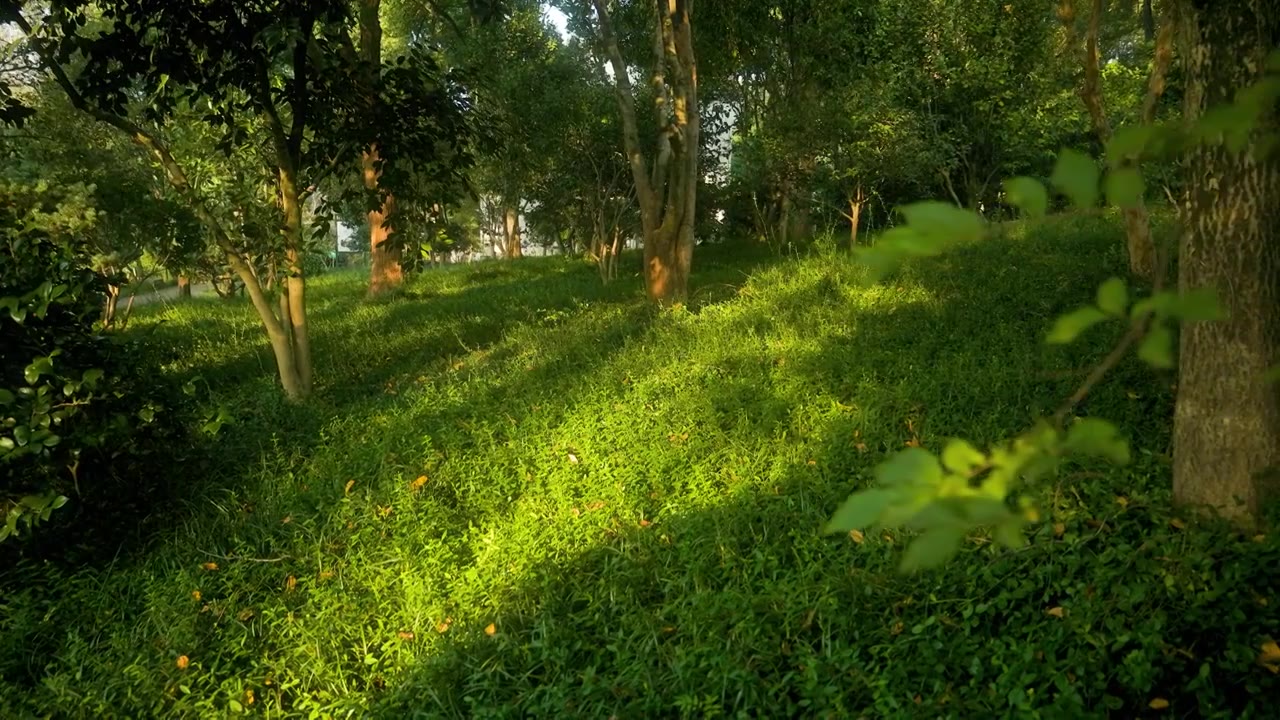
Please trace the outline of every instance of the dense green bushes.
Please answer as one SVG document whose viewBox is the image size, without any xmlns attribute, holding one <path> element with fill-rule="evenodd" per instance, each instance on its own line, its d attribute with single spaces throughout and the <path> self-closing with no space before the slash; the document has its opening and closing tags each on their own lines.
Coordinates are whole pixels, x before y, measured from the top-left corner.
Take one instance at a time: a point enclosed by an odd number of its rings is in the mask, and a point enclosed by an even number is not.
<svg viewBox="0 0 1280 720">
<path fill-rule="evenodd" d="M 99 323 L 108 279 L 92 269 L 93 250 L 81 234 L 97 220 L 95 210 L 73 200 L 79 195 L 52 192 L 46 186 L 0 185 L 0 332 L 5 340 L 0 345 L 0 509 L 5 521 L 0 538 L 7 538 L 38 519 L 46 519 L 70 497 L 94 507 L 90 516 L 101 519 L 107 507 L 115 505 L 123 488 L 144 494 L 136 462 L 158 450 L 156 443 L 181 438 L 181 429 L 162 422 L 173 402 L 162 398 L 161 388 L 133 356 L 133 343 L 102 334 Z"/>
</svg>

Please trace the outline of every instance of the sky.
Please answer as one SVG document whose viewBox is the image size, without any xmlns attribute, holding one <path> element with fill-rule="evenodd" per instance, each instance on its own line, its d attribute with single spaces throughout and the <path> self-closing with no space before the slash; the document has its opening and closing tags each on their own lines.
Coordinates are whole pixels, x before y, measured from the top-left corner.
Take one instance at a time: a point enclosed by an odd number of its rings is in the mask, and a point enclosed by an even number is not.
<svg viewBox="0 0 1280 720">
<path fill-rule="evenodd" d="M 567 24 L 567 17 L 561 10 L 543 2 L 543 11 L 562 38 L 567 39 L 568 35 Z"/>
</svg>

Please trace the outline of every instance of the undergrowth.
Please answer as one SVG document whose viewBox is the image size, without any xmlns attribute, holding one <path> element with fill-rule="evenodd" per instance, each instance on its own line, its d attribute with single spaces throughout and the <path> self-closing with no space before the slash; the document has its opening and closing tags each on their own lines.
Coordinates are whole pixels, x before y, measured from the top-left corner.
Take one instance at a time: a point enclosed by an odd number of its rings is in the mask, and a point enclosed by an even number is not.
<svg viewBox="0 0 1280 720">
<path fill-rule="evenodd" d="M 269 353 L 248 307 L 212 301 L 143 310 L 132 331 L 162 349 L 166 381 L 198 384 L 232 419 L 189 466 L 171 468 L 182 500 L 156 511 L 146 536 L 83 563 L 25 559 L 0 577 L 0 713 L 6 716 L 213 717 L 242 712 L 273 717 L 1106 717 L 1264 717 L 1280 683 L 1257 659 L 1260 643 L 1280 634 L 1280 543 L 1182 517 L 1170 507 L 1169 441 L 1173 375 L 1126 363 L 1077 411 L 1114 420 L 1129 436 L 1136 460 L 1129 466 L 1071 465 L 1044 490 L 1048 516 L 1026 550 L 1002 551 L 979 534 L 945 570 L 912 577 L 896 573 L 901 536 L 821 536 L 821 524 L 884 456 L 912 443 L 936 449 L 952 435 L 986 443 L 1010 436 L 1055 407 L 1114 338 L 1103 332 L 1065 350 L 1041 342 L 1054 317 L 1091 299 L 1099 281 L 1124 269 L 1119 229 L 1110 221 L 1077 218 L 1008 231 L 870 287 L 843 253 L 769 263 L 722 248 L 700 248 L 693 301 L 685 309 L 650 310 L 634 277 L 603 287 L 591 268 L 570 260 L 539 259 L 428 271 L 392 301 L 365 301 L 363 276 L 343 272 L 317 278 L 311 291 L 318 399 L 304 408 L 286 405 L 272 385 Z"/>
</svg>

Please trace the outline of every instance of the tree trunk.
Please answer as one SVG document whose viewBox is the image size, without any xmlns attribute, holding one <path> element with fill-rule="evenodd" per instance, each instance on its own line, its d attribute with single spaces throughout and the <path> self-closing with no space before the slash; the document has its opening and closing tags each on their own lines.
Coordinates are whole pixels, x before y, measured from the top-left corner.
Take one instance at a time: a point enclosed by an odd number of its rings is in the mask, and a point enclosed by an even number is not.
<svg viewBox="0 0 1280 720">
<path fill-rule="evenodd" d="M 516 203 L 507 203 L 503 210 L 504 234 L 504 253 L 506 258 L 513 259 L 522 257 L 522 240 L 519 222 L 519 211 Z"/>
<path fill-rule="evenodd" d="M 1092 0 L 1084 57 L 1084 81 L 1080 89 L 1080 96 L 1089 113 L 1095 134 L 1104 146 L 1110 141 L 1112 132 L 1103 103 L 1098 43 L 1102 10 L 1102 0 Z M 1150 229 L 1149 214 L 1140 198 L 1136 206 L 1121 209 L 1126 231 L 1126 243 L 1130 272 L 1137 277 L 1151 278 L 1155 271 L 1156 253 Z M 1153 123 L 1156 102 L 1164 90 L 1165 78 L 1171 57 L 1172 26 L 1167 19 L 1157 44 L 1155 60 L 1148 84 L 1148 93 L 1143 108 L 1141 122 L 1147 125 Z M 1124 164 L 1133 164 L 1137 161 L 1126 159 Z"/>
<path fill-rule="evenodd" d="M 391 237 L 390 221 L 395 209 L 393 196 L 388 193 L 381 196 L 378 208 L 368 213 L 371 258 L 369 295 L 376 296 L 403 286 L 402 248 Z M 381 70 L 382 29 L 380 19 L 380 0 L 360 0 L 358 21 L 360 54 L 364 67 L 362 79 L 366 117 L 369 127 L 376 127 L 378 120 L 378 87 Z M 362 155 L 362 181 L 369 192 L 378 192 L 381 175 L 379 147 L 376 142 L 371 144 Z"/>
<path fill-rule="evenodd" d="M 1179 258 L 1179 289 L 1211 288 L 1217 292 L 1227 318 L 1216 322 L 1186 324 L 1180 335 L 1180 375 L 1174 416 L 1174 499 L 1184 504 L 1210 507 L 1245 524 L 1256 518 L 1280 468 L 1280 387 L 1266 382 L 1263 374 L 1280 360 L 1280 162 L 1274 151 L 1266 158 L 1260 151 L 1263 134 L 1278 132 L 1276 105 L 1271 104 L 1262 127 L 1238 153 L 1220 145 L 1199 147 L 1188 157 L 1189 184 Z M 1229 101 L 1235 93 L 1258 79 L 1268 52 L 1280 45 L 1280 13 L 1274 3 L 1257 0 L 1215 0 L 1211 3 L 1181 0 L 1183 41 L 1187 68 L 1186 116 L 1193 120 L 1207 108 Z"/>
<path fill-rule="evenodd" d="M 192 297 L 192 290 L 190 280 L 186 275 L 179 275 L 177 278 L 177 294 L 179 299 L 188 299 Z"/>
<path fill-rule="evenodd" d="M 391 238 L 390 216 L 394 211 L 394 197 L 387 193 L 378 209 L 369 211 L 367 216 L 370 230 L 370 250 L 371 254 L 369 295 L 375 296 L 402 286 L 403 282 L 402 249 Z M 378 148 L 374 145 L 362 155 L 363 179 L 366 189 L 373 192 L 378 190 L 380 172 L 377 166 L 379 159 Z"/>
<path fill-rule="evenodd" d="M 850 245 L 851 249 L 857 247 L 857 242 L 859 225 L 861 210 L 865 201 L 864 191 L 862 185 L 858 184 L 854 193 L 848 199 L 849 211 L 846 217 L 850 223 Z"/>
<path fill-rule="evenodd" d="M 593 0 L 599 24 L 599 33 L 610 62 L 623 128 L 624 147 L 635 185 L 644 241 L 644 274 L 648 298 L 662 305 L 686 300 L 693 252 L 700 127 L 696 60 L 694 54 L 691 21 L 693 0 L 654 0 L 653 71 L 651 77 L 654 118 L 658 129 L 657 149 L 648 160 L 640 146 L 634 99 L 628 68 L 622 56 L 608 10 L 607 0 Z"/>
<path fill-rule="evenodd" d="M 107 286 L 103 309 L 101 316 L 101 323 L 103 328 L 110 328 L 114 322 L 117 311 L 119 298 L 121 289 L 119 285 L 113 284 Z"/>
</svg>

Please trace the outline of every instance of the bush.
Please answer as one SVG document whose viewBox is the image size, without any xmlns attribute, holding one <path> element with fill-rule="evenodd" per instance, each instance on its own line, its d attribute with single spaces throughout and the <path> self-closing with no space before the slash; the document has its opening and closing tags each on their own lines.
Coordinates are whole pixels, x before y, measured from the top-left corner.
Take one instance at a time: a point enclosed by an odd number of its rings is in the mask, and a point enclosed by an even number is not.
<svg viewBox="0 0 1280 720">
<path fill-rule="evenodd" d="M 132 458 L 147 454 L 137 442 L 139 429 L 155 425 L 149 437 L 160 431 L 155 421 L 167 408 L 154 389 L 145 389 L 140 380 L 148 374 L 128 359 L 130 348 L 99 331 L 98 322 L 108 279 L 92 269 L 90 246 L 76 230 L 91 226 L 97 213 L 77 200 L 78 194 L 51 191 L 46 186 L 0 185 L 0 326 L 6 339 L 0 346 L 0 513 L 4 518 L 0 541 L 41 520 L 46 520 L 72 496 L 85 499 L 107 489 L 104 482 L 108 476 L 127 477 Z"/>
</svg>

